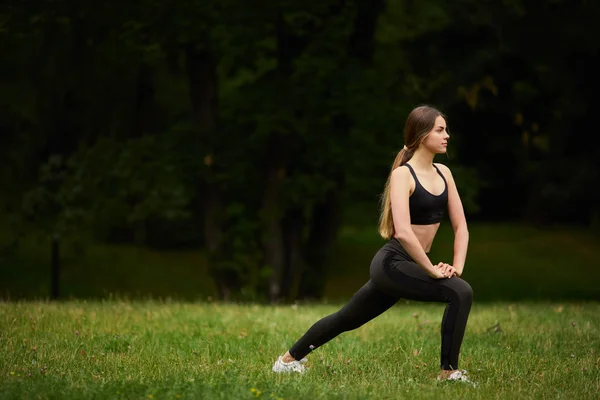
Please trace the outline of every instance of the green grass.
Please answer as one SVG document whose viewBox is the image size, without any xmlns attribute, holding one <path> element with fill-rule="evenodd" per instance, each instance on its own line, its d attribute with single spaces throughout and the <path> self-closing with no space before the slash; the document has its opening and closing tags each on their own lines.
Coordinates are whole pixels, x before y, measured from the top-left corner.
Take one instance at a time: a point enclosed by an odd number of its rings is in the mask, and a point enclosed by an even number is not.
<svg viewBox="0 0 600 400">
<path fill-rule="evenodd" d="M 28 302 L 0 303 L 0 398 L 79 399 L 84 398 L 179 399 L 248 399 L 252 398 L 317 399 L 429 399 L 450 398 L 475 399 L 597 399 L 600 388 L 600 303 L 474 303 L 461 354 L 461 367 L 468 370 L 477 387 L 459 383 L 440 383 L 435 380 L 439 361 L 439 327 L 444 305 L 403 302 L 359 329 L 345 333 L 309 355 L 309 371 L 303 375 L 277 375 L 270 371 L 273 360 L 284 351 L 316 320 L 336 310 L 338 305 L 270 306 L 171 302 L 79 301 L 60 303 Z M 489 329 L 498 323 L 502 330 L 501 334 Z"/>
<path fill-rule="evenodd" d="M 474 287 L 476 301 L 519 300 L 600 300 L 600 258 L 596 255 L 600 244 L 600 235 L 592 231 L 569 228 L 541 229 L 518 225 L 472 223 L 470 227 L 470 243 L 464 277 Z M 66 243 L 61 249 L 61 292 L 64 298 L 106 298 L 113 294 L 135 298 L 170 298 L 193 301 L 215 295 L 215 287 L 207 272 L 206 260 L 203 251 L 158 251 L 130 246 L 90 244 L 81 251 Z M 325 295 L 327 301 L 339 302 L 348 299 L 368 279 L 369 265 L 374 254 L 384 243 L 373 226 L 368 228 L 343 228 L 329 263 L 330 270 L 321 277 L 327 281 Z M 50 258 L 50 244 L 24 239 L 17 251 L 0 253 L 0 298 L 13 298 L 43 299 L 49 296 Z M 432 249 L 431 258 L 434 262 L 452 260 L 453 235 L 449 223 L 445 222 L 441 227 Z M 0 246 L 10 238 L 0 236 Z"/>
</svg>

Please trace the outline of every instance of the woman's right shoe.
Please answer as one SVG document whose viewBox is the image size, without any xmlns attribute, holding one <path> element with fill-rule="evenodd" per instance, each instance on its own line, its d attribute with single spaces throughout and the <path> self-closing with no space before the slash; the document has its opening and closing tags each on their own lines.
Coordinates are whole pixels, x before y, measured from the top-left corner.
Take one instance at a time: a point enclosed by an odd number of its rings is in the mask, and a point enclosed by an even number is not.
<svg viewBox="0 0 600 400">
<path fill-rule="evenodd" d="M 303 364 L 308 360 L 304 359 L 299 361 L 295 360 L 290 362 L 283 362 L 281 355 L 274 364 L 272 370 L 277 373 L 285 373 L 292 372 L 303 373 L 307 370 Z"/>
<path fill-rule="evenodd" d="M 454 381 L 470 382 L 470 380 L 467 375 L 465 370 L 457 370 L 448 376 L 447 380 Z"/>
<path fill-rule="evenodd" d="M 457 370 L 452 373 L 446 378 L 442 379 L 438 377 L 438 380 L 442 380 L 455 381 L 464 382 L 473 385 L 473 387 L 477 387 L 477 384 L 470 379 L 467 375 L 467 371 L 465 370 Z"/>
</svg>

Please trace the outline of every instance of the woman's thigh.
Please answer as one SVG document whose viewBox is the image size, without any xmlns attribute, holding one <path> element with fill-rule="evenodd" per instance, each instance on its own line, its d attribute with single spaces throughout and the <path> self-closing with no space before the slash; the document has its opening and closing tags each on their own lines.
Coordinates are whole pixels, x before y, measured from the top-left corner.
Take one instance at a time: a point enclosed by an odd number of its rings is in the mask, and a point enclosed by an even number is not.
<svg viewBox="0 0 600 400">
<path fill-rule="evenodd" d="M 388 260 L 381 265 L 380 271 L 372 271 L 372 278 L 378 286 L 387 293 L 392 294 L 396 297 L 421 301 L 448 302 L 459 293 L 470 291 L 470 286 L 463 279 L 456 277 L 441 279 L 435 279 L 430 277 L 423 268 L 411 261 Z"/>
</svg>

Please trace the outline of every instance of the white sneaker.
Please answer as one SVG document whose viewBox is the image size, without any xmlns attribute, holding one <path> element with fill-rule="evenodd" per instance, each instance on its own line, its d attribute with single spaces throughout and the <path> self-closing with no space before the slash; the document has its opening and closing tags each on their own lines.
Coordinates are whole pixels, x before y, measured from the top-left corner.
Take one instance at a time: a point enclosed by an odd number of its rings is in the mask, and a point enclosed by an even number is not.
<svg viewBox="0 0 600 400">
<path fill-rule="evenodd" d="M 287 363 L 282 361 L 282 356 L 280 356 L 274 364 L 272 370 L 277 373 L 281 373 L 294 372 L 303 373 L 307 370 L 303 364 L 309 361 L 305 358 L 299 361 L 295 360 Z"/>
<path fill-rule="evenodd" d="M 471 381 L 471 380 L 467 375 L 467 371 L 465 370 L 456 370 L 456 371 L 449 375 L 445 380 L 463 382 L 472 384 L 476 388 L 477 384 Z"/>
<path fill-rule="evenodd" d="M 457 370 L 448 376 L 447 380 L 456 381 L 462 381 L 467 382 L 471 381 L 469 379 L 466 375 L 466 370 Z"/>
</svg>

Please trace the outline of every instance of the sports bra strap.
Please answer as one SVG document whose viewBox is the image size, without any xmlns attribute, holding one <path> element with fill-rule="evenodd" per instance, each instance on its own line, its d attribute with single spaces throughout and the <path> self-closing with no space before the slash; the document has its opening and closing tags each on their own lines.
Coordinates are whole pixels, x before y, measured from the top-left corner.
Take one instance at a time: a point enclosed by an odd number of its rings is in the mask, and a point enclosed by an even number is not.
<svg viewBox="0 0 600 400">
<path fill-rule="evenodd" d="M 416 182 L 418 182 L 418 179 L 412 167 L 407 163 L 405 164 L 404 165 L 408 167 L 412 175 Z"/>
<path fill-rule="evenodd" d="M 447 184 L 446 180 L 444 176 L 435 164 L 432 164 L 437 171 L 438 173 L 442 178 L 445 184 L 446 186 Z"/>
<path fill-rule="evenodd" d="M 414 179 L 417 184 L 421 184 L 420 183 L 412 167 L 407 163 L 405 164 L 404 165 L 408 167 Z M 442 178 L 446 187 L 447 187 L 447 182 L 443 174 L 436 165 L 432 163 L 433 167 L 435 168 L 437 172 Z"/>
</svg>

